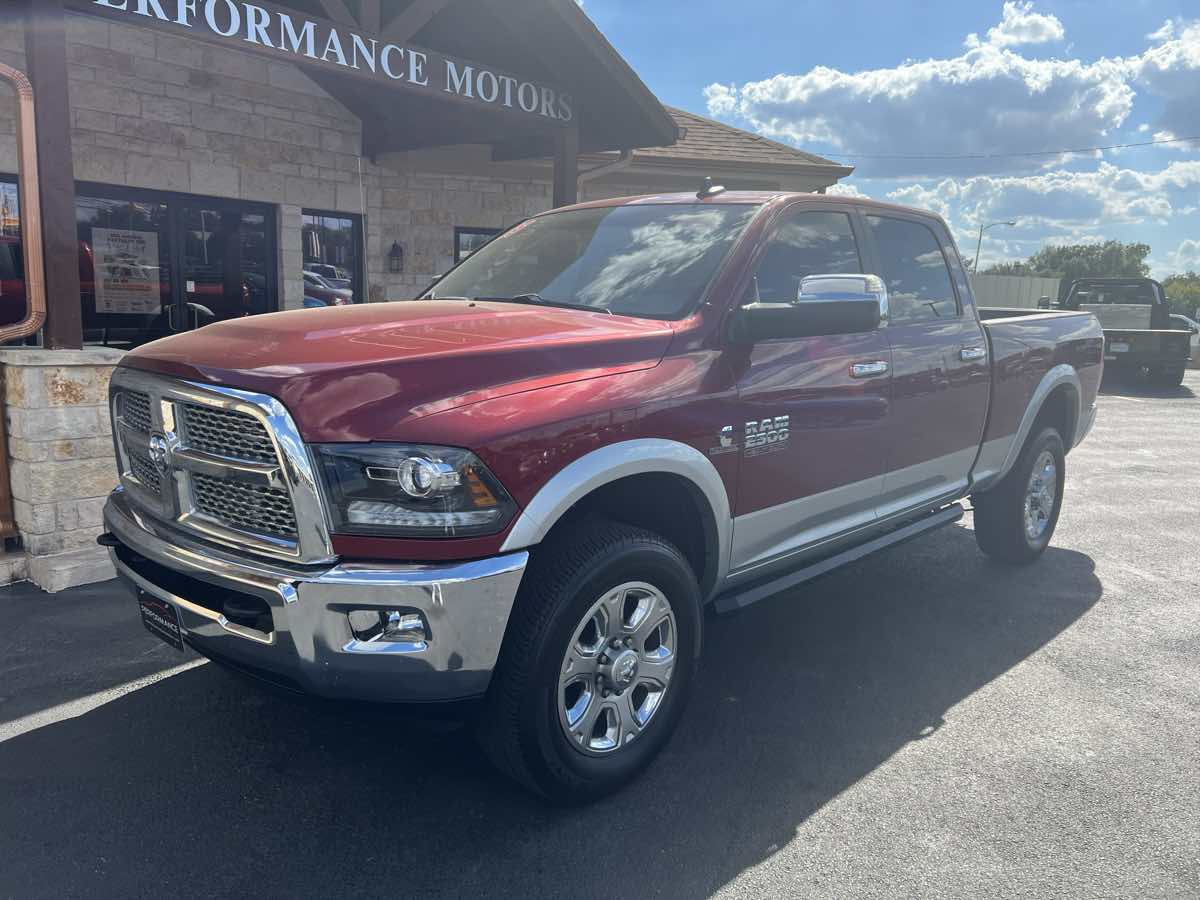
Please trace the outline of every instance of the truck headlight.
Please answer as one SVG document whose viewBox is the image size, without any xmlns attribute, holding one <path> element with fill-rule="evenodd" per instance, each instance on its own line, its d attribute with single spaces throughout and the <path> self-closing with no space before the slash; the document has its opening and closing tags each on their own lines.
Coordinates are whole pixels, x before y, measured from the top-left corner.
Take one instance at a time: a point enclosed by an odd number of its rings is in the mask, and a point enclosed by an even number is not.
<svg viewBox="0 0 1200 900">
<path fill-rule="evenodd" d="M 510 496 L 476 456 L 464 449 L 418 445 L 379 444 L 326 444 L 313 447 L 320 464 L 335 533 L 411 537 L 461 537 L 497 533 L 507 525 L 517 508 Z"/>
</svg>

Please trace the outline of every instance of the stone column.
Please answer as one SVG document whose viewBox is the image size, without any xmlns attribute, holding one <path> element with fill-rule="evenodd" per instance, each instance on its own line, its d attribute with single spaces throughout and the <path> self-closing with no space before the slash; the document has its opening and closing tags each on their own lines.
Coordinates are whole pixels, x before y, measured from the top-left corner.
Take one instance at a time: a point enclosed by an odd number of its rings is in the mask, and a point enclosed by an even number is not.
<svg viewBox="0 0 1200 900">
<path fill-rule="evenodd" d="M 9 441 L 9 461 L 15 518 L 28 562 L 28 578 L 49 593 L 115 576 L 106 551 L 94 542 L 102 530 L 102 509 L 107 496 L 118 481 L 107 399 L 109 377 L 124 351 L 102 348 L 75 350 L 47 350 L 35 348 L 0 348 Z"/>
</svg>

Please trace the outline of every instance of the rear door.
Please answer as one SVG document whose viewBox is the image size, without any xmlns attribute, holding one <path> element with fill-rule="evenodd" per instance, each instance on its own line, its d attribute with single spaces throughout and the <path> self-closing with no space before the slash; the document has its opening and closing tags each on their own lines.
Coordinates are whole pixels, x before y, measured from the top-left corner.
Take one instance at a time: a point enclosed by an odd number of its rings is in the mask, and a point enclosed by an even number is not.
<svg viewBox="0 0 1200 900">
<path fill-rule="evenodd" d="M 863 210 L 866 229 L 871 238 L 872 266 L 885 282 L 889 291 L 890 321 L 886 330 L 892 355 L 892 414 L 888 429 L 888 464 L 878 510 L 880 518 L 964 491 L 981 442 L 986 419 L 990 376 L 986 337 L 974 311 L 957 252 L 938 222 L 923 217 Z"/>
<path fill-rule="evenodd" d="M 734 426 L 743 445 L 735 513 L 732 564 L 733 570 L 758 568 L 815 541 L 873 521 L 885 469 L 891 352 L 883 328 L 870 333 L 766 340 L 730 353 L 748 355 L 736 360 L 741 421 Z M 825 208 L 807 201 L 784 213 L 760 255 L 745 301 L 797 302 L 800 279 L 811 274 L 862 273 L 861 235 L 844 206 Z M 854 377 L 851 367 L 863 363 L 873 366 Z"/>
</svg>

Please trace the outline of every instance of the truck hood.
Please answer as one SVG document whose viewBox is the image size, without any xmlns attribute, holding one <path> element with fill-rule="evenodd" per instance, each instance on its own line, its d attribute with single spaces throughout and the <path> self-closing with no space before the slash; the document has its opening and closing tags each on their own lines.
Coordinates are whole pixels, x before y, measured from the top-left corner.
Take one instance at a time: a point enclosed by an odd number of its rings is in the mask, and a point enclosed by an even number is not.
<svg viewBox="0 0 1200 900">
<path fill-rule="evenodd" d="M 127 354 L 122 365 L 205 383 L 268 394 L 283 400 L 307 441 L 417 440 L 405 426 L 418 418 L 491 398 L 592 377 L 651 367 L 661 362 L 673 333 L 669 323 L 579 310 L 501 303 L 427 300 L 293 311 L 236 319 L 155 341 Z"/>
</svg>

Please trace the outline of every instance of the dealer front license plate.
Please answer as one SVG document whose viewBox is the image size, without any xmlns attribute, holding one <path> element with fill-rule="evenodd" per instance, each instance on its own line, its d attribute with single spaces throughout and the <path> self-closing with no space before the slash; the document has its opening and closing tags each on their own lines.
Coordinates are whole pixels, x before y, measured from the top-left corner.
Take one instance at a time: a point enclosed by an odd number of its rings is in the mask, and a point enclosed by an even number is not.
<svg viewBox="0 0 1200 900">
<path fill-rule="evenodd" d="M 1108 350 L 1112 353 L 1122 353 L 1129 352 L 1131 346 L 1126 342 L 1113 342 L 1108 346 Z"/>
<path fill-rule="evenodd" d="M 157 598 L 142 590 L 138 590 L 138 603 L 143 624 L 150 632 L 177 649 L 183 651 L 182 629 L 177 609 L 171 604 Z"/>
</svg>

